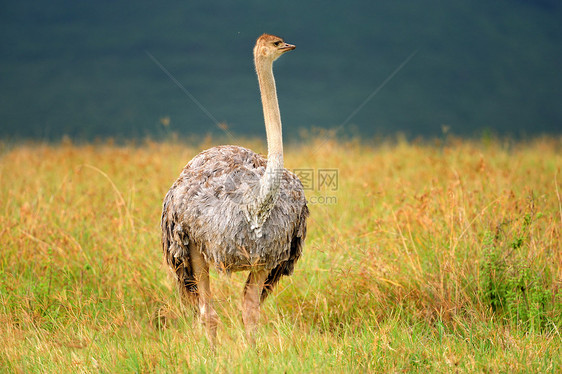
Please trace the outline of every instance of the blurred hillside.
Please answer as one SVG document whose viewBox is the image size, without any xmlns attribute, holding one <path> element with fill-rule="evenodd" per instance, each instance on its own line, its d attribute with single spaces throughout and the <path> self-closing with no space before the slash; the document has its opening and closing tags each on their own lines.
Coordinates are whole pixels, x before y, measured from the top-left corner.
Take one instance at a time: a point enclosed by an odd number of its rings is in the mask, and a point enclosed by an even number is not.
<svg viewBox="0 0 562 374">
<path fill-rule="evenodd" d="M 20 138 L 57 139 L 66 134 L 79 139 L 110 136 L 121 138 L 149 136 L 160 137 L 173 132 L 184 134 L 220 133 L 219 127 L 152 61 L 147 52 L 156 58 L 216 119 L 237 134 L 261 134 L 264 130 L 258 90 L 250 55 L 255 39 L 263 32 L 278 34 L 298 47 L 276 63 L 276 74 L 284 127 L 287 137 L 296 136 L 300 127 L 341 127 L 341 133 L 369 136 L 402 132 L 412 136 L 437 136 L 445 125 L 457 135 L 476 135 L 486 131 L 516 136 L 561 132 L 562 128 L 562 27 L 562 5 L 554 0 L 446 1 L 442 0 L 377 2 L 355 1 L 335 3 L 294 1 L 269 3 L 247 1 L 242 4 L 223 1 L 211 2 L 83 1 L 57 0 L 0 3 L 0 138 Z M 417 54 L 380 89 L 381 84 L 416 50 Z M 350 115 L 374 92 L 378 92 L 350 119 Z"/>
</svg>

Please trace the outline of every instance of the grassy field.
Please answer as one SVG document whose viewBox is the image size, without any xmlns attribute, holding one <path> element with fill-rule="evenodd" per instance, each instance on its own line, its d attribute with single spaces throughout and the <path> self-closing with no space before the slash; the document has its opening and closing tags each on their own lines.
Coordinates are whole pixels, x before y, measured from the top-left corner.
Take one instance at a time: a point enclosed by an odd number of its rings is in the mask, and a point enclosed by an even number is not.
<svg viewBox="0 0 562 374">
<path fill-rule="evenodd" d="M 0 337 L 0 372 L 248 372 L 525 372 L 558 373 L 562 371 L 562 139 L 543 138 L 522 142 L 492 140 L 472 141 L 452 139 L 430 142 L 383 141 L 369 146 L 357 142 L 313 141 L 286 147 L 286 167 L 308 173 L 307 193 L 311 214 L 305 253 L 292 277 L 285 277 L 263 307 L 256 348 L 247 345 L 241 321 L 240 304 L 245 274 L 210 274 L 220 320 L 217 349 L 213 351 L 194 317 L 182 313 L 177 295 L 162 263 L 159 222 L 162 198 L 189 158 L 215 142 L 209 139 L 194 147 L 176 141 L 119 146 L 106 143 L 84 145 L 0 144 Z M 237 143 L 265 152 L 262 142 L 245 139 Z"/>
</svg>

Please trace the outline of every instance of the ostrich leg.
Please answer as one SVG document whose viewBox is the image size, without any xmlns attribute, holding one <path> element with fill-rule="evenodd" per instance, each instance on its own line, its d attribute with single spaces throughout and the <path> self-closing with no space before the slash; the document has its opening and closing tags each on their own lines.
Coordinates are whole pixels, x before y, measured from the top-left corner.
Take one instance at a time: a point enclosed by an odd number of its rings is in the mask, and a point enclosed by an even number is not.
<svg viewBox="0 0 562 374">
<path fill-rule="evenodd" d="M 198 305 L 199 307 L 201 323 L 205 326 L 207 334 L 212 344 L 215 344 L 218 320 L 218 316 L 213 307 L 210 287 L 209 272 L 209 267 L 199 249 L 190 243 L 190 254 L 194 276 L 198 286 L 199 294 Z"/>
<path fill-rule="evenodd" d="M 250 271 L 244 290 L 243 301 L 243 320 L 246 330 L 247 336 L 252 345 L 254 343 L 255 335 L 255 331 L 258 323 L 260 311 L 260 299 L 263 288 L 268 275 L 268 271 L 264 270 L 258 271 Z"/>
</svg>

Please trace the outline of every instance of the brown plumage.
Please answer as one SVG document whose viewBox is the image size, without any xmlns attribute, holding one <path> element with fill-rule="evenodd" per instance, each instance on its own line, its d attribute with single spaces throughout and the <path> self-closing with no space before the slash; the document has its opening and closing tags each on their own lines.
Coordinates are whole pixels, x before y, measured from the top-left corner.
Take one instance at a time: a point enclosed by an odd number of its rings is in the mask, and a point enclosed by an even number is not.
<svg viewBox="0 0 562 374">
<path fill-rule="evenodd" d="M 252 339 L 259 315 L 259 305 L 283 275 L 291 275 L 296 262 L 301 255 L 306 232 L 306 220 L 309 213 L 301 182 L 294 174 L 283 168 L 283 153 L 281 123 L 272 68 L 273 61 L 285 52 L 295 48 L 278 37 L 264 34 L 257 41 L 254 50 L 254 57 L 261 93 L 268 143 L 268 159 L 245 148 L 236 146 L 219 146 L 201 152 L 188 163 L 168 192 L 164 200 L 162 215 L 162 243 L 165 260 L 175 276 L 183 303 L 197 308 L 211 338 L 215 338 L 218 318 L 212 306 L 208 272 L 210 264 L 218 270 L 227 272 L 249 270 L 250 274 L 244 290 L 243 317 L 250 339 Z"/>
</svg>

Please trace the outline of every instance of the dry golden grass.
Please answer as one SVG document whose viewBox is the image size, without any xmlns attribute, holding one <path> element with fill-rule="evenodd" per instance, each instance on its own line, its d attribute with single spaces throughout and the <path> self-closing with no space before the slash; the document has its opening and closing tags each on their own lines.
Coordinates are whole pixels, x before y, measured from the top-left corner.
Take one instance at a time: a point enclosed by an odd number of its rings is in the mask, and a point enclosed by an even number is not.
<svg viewBox="0 0 562 374">
<path fill-rule="evenodd" d="M 561 235 L 562 223 L 562 139 L 539 138 L 526 142 L 498 141 L 482 142 L 452 139 L 434 143 L 389 141 L 367 146 L 358 142 L 310 141 L 286 149 L 286 168 L 313 170 L 317 184 L 306 193 L 312 210 L 305 254 L 291 278 L 285 278 L 264 307 L 257 350 L 246 347 L 239 312 L 243 275 L 229 277 L 211 274 L 221 322 L 218 347 L 214 354 L 193 318 L 182 315 L 177 298 L 162 266 L 159 223 L 162 198 L 186 162 L 199 151 L 214 144 L 211 138 L 196 147 L 174 142 L 121 146 L 100 143 L 93 145 L 0 144 L 0 333 L 4 343 L 0 351 L 0 367 L 9 372 L 166 372 L 207 371 L 238 372 L 264 370 L 276 372 L 373 371 L 499 372 L 506 371 L 559 372 L 561 363 L 562 267 Z M 323 169 L 338 169 L 338 187 L 318 186 L 318 172 Z M 264 152 L 263 143 L 245 139 L 243 145 Z"/>
</svg>

